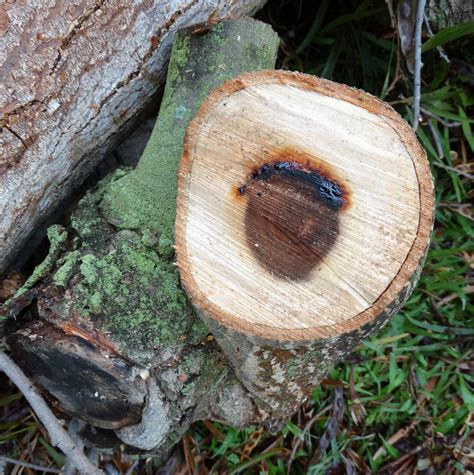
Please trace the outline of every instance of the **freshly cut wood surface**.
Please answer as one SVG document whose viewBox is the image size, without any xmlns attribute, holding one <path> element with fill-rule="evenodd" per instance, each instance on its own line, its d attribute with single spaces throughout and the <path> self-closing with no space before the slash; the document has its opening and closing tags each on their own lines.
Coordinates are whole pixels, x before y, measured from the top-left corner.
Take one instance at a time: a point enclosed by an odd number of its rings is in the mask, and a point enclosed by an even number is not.
<svg viewBox="0 0 474 475">
<path fill-rule="evenodd" d="M 309 340 L 350 331 L 372 320 L 400 293 L 417 267 L 428 242 L 432 217 L 432 183 L 425 155 L 407 124 L 388 106 L 366 93 L 314 77 L 281 71 L 266 71 L 240 76 L 212 93 L 190 126 L 181 163 L 176 230 L 178 262 L 184 286 L 197 308 L 225 326 L 262 337 L 290 340 Z"/>
</svg>

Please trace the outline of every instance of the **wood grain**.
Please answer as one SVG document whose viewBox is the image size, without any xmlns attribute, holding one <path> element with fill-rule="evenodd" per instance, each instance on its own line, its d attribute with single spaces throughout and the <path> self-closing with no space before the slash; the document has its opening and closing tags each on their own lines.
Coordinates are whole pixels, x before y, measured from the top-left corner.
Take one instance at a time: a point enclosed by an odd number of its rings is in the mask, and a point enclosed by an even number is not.
<svg viewBox="0 0 474 475">
<path fill-rule="evenodd" d="M 431 230 L 433 201 L 431 177 L 425 155 L 408 126 L 392 109 L 366 93 L 327 81 L 295 73 L 267 71 L 243 76 L 227 83 L 210 96 L 189 128 L 181 164 L 176 232 L 178 261 L 183 283 L 196 306 L 224 325 L 258 337 L 297 341 L 330 336 L 352 330 L 373 319 L 402 289 L 420 261 Z M 275 157 L 302 162 L 339 180 L 347 190 L 348 204 L 338 212 L 338 234 L 330 249 L 304 279 L 283 279 L 262 265 L 249 244 L 245 222 L 249 201 L 245 193 L 237 195 L 235 189 L 248 181 L 257 168 L 275 161 Z"/>
</svg>

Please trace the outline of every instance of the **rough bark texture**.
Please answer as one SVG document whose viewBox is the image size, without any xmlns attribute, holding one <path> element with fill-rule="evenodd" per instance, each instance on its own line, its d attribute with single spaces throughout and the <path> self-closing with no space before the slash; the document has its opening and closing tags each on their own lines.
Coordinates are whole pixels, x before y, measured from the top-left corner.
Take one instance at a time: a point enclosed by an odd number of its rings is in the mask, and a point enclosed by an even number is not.
<svg viewBox="0 0 474 475">
<path fill-rule="evenodd" d="M 193 421 L 205 418 L 219 420 L 238 427 L 260 419 L 250 396 L 237 379 L 208 330 L 196 316 L 179 285 L 177 270 L 173 262 L 173 233 L 177 187 L 177 171 L 185 130 L 202 101 L 214 87 L 244 71 L 273 67 L 278 47 L 278 38 L 268 25 L 249 19 L 222 22 L 210 30 L 188 31 L 178 35 L 174 43 L 165 92 L 159 116 L 151 138 L 138 167 L 133 171 L 120 171 L 109 177 L 83 199 L 71 219 L 70 228 L 52 227 L 48 232 L 51 243 L 49 256 L 35 272 L 8 309 L 18 317 L 8 321 L 9 343 L 19 364 L 69 412 L 78 415 L 97 427 L 120 429 L 116 432 L 122 440 L 136 447 L 148 450 L 172 445 Z"/>
<path fill-rule="evenodd" d="M 362 342 L 382 329 L 403 306 L 413 291 L 421 274 L 428 247 L 427 247 L 416 271 L 397 297 L 390 305 L 373 320 L 356 330 L 329 338 L 304 342 L 284 342 L 280 340 L 265 340 L 235 331 L 218 323 L 203 312 L 198 312 L 212 331 L 231 364 L 238 378 L 253 396 L 256 403 L 268 419 L 269 423 L 278 426 L 278 421 L 288 418 L 309 395 L 313 389 L 335 365 L 346 357 Z"/>
<path fill-rule="evenodd" d="M 0 151 L 0 273 L 25 244 L 32 231 L 37 229 L 54 209 L 97 163 L 107 149 L 113 146 L 149 101 L 162 82 L 173 36 L 177 28 L 250 13 L 263 4 L 263 0 L 186 0 L 170 1 L 144 0 L 133 2 L 122 0 L 90 0 L 39 2 L 25 1 L 3 2 L 0 8 Z"/>
<path fill-rule="evenodd" d="M 441 29 L 469 21 L 474 20 L 474 3 L 470 0 L 430 0 L 427 2 L 426 11 L 427 15 L 431 22 L 437 29 Z"/>
</svg>

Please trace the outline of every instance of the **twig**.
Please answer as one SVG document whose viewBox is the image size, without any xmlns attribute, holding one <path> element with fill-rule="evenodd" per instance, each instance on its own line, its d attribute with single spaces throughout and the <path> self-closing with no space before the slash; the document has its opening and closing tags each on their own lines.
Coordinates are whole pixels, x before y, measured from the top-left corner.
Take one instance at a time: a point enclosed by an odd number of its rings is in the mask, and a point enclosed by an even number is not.
<svg viewBox="0 0 474 475">
<path fill-rule="evenodd" d="M 470 180 L 474 180 L 474 175 L 467 172 L 465 172 L 454 167 L 443 164 L 439 162 L 433 161 L 433 165 L 446 170 L 457 174 L 466 178 Z"/>
<path fill-rule="evenodd" d="M 385 0 L 385 2 L 387 5 L 391 22 L 391 25 L 394 30 L 396 30 L 397 26 L 396 22 L 396 18 L 393 6 L 393 4 L 392 0 Z"/>
<path fill-rule="evenodd" d="M 445 297 L 435 304 L 439 308 L 452 301 L 459 297 L 459 295 L 454 293 Z M 470 294 L 474 293 L 474 285 L 468 285 L 463 288 L 463 292 L 466 294 Z"/>
<path fill-rule="evenodd" d="M 413 119 L 412 126 L 415 131 L 418 126 L 420 115 L 421 80 L 421 70 L 422 66 L 421 55 L 421 38 L 424 10 L 425 10 L 426 0 L 418 0 L 415 27 L 415 47 L 414 70 L 414 83 L 413 106 Z"/>
<path fill-rule="evenodd" d="M 418 421 L 413 420 L 409 425 L 402 428 L 398 430 L 395 434 L 391 436 L 387 442 L 390 445 L 394 446 L 397 442 L 406 437 L 411 433 L 418 423 Z M 385 455 L 387 452 L 386 448 L 382 444 L 374 454 L 373 459 L 376 460 L 381 457 Z"/>
<path fill-rule="evenodd" d="M 414 455 L 418 453 L 424 448 L 428 446 L 433 441 L 427 440 L 420 445 L 416 447 L 410 451 L 404 454 L 395 460 L 381 467 L 381 471 L 388 473 L 403 462 L 404 462 L 408 459 Z"/>
<path fill-rule="evenodd" d="M 462 126 L 460 122 L 450 122 L 446 121 L 437 115 L 422 107 L 420 107 L 421 112 L 422 112 L 426 115 L 431 117 L 435 119 L 441 124 L 446 127 L 451 128 Z"/>
<path fill-rule="evenodd" d="M 53 413 L 44 401 L 30 381 L 23 372 L 4 352 L 0 352 L 0 370 L 4 372 L 23 394 L 28 401 L 37 416 L 47 430 L 53 445 L 58 447 L 65 455 L 73 461 L 79 472 L 88 475 L 97 475 L 104 473 L 89 462 L 85 454 L 78 450 L 74 443 L 59 422 Z"/>
<path fill-rule="evenodd" d="M 388 8 L 391 21 L 391 25 L 394 31 L 395 36 L 397 45 L 396 48 L 396 64 L 394 77 L 391 83 L 385 93 L 386 97 L 392 90 L 401 77 L 400 71 L 401 69 L 401 53 L 400 36 L 397 25 L 397 18 L 394 12 L 392 0 L 385 0 Z"/>
<path fill-rule="evenodd" d="M 451 62 L 448 57 L 447 55 L 441 46 L 438 46 L 436 49 L 438 52 L 441 58 L 445 60 L 446 63 L 450 64 Z M 429 36 L 432 37 L 434 36 L 434 33 L 432 32 L 428 17 L 424 11 L 424 21 Z"/>
<path fill-rule="evenodd" d="M 440 159 L 443 159 L 445 155 L 442 146 L 440 138 L 438 132 L 435 128 L 430 120 L 427 120 L 428 126 L 431 132 L 433 139 L 435 143 L 438 155 Z"/>
<path fill-rule="evenodd" d="M 0 456 L 0 464 L 3 462 L 12 464 L 28 468 L 30 468 L 37 471 L 41 471 L 47 473 L 61 473 L 60 469 L 46 467 L 11 458 L 10 457 Z"/>
<path fill-rule="evenodd" d="M 461 215 L 470 221 L 474 221 L 474 210 L 472 206 L 468 203 L 456 203 L 448 202 L 444 203 L 442 202 L 437 205 L 440 208 L 446 208 Z M 442 300 L 438 298 L 437 300 Z"/>
<path fill-rule="evenodd" d="M 68 433 L 74 443 L 79 450 L 84 451 L 84 444 L 82 440 L 78 434 L 78 431 L 83 427 L 83 423 L 77 419 L 74 418 L 69 421 L 68 426 Z M 64 475 L 76 475 L 76 468 L 73 460 L 68 457 L 67 456 L 64 468 Z"/>
</svg>

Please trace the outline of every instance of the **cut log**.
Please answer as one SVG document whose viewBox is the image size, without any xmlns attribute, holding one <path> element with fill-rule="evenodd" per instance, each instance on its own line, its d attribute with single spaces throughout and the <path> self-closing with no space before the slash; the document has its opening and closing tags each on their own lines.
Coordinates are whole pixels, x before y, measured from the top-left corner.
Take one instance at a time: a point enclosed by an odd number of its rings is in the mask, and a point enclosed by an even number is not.
<svg viewBox="0 0 474 475">
<path fill-rule="evenodd" d="M 380 329 L 402 306 L 416 284 L 429 243 L 433 210 L 433 186 L 427 158 L 410 127 L 392 108 L 364 92 L 302 74 L 279 71 L 266 71 L 244 75 L 228 82 L 209 96 L 188 129 L 180 170 L 176 228 L 177 257 L 183 286 L 203 319 L 214 334 L 241 380 L 267 412 L 280 413 L 297 406 L 334 363 L 348 355 L 364 338 Z"/>
<path fill-rule="evenodd" d="M 163 81 L 173 36 L 177 29 L 204 22 L 250 14 L 263 4 L 263 0 L 140 0 L 131 2 L 127 0 L 78 0 L 74 2 L 41 0 L 36 2 L 0 2 L 0 273 L 22 249 L 30 236 L 61 203 L 68 194 L 97 164 L 107 150 L 113 147 L 147 105 Z M 21 252 L 22 259 L 35 248 L 29 241 L 28 249 Z"/>
</svg>

